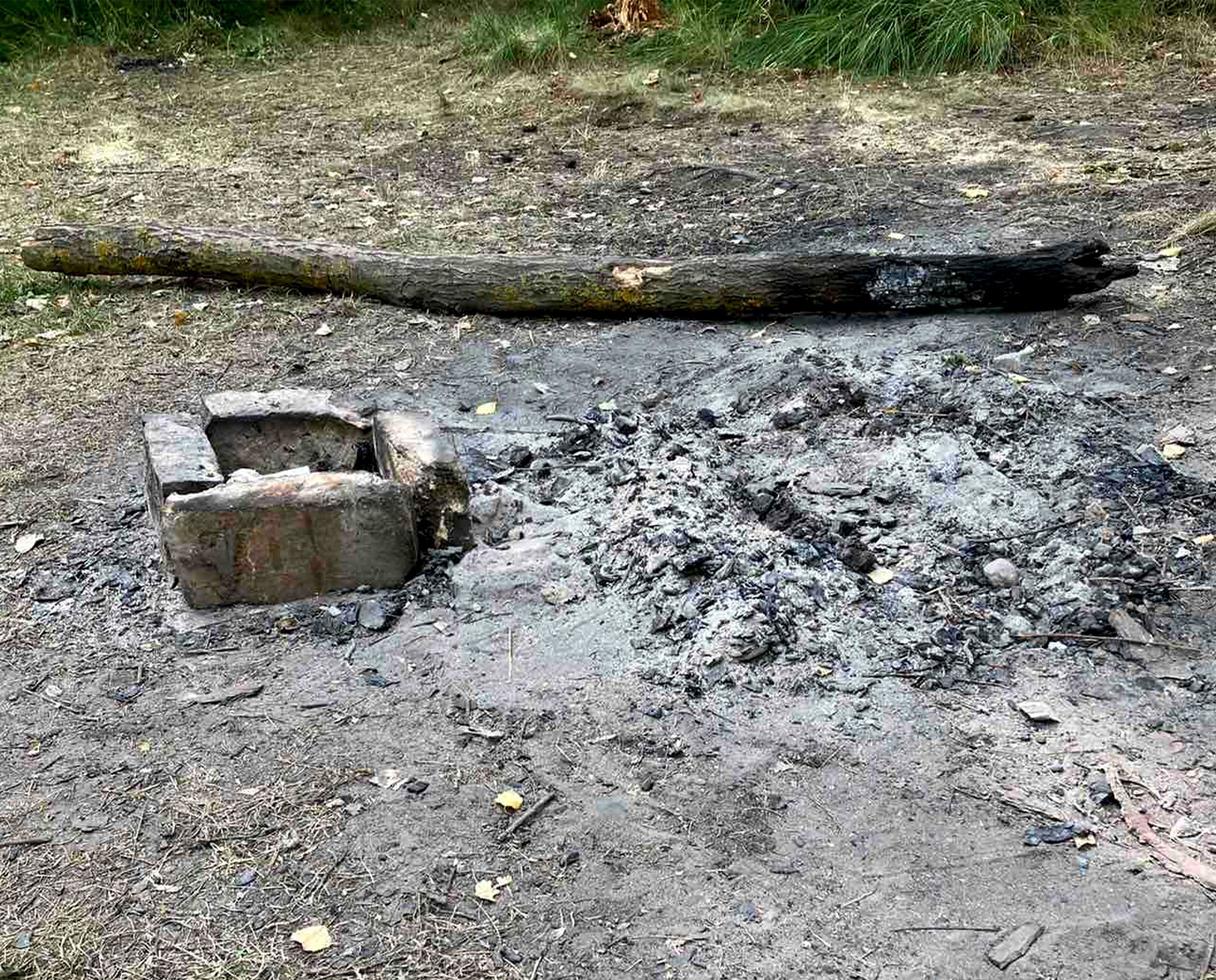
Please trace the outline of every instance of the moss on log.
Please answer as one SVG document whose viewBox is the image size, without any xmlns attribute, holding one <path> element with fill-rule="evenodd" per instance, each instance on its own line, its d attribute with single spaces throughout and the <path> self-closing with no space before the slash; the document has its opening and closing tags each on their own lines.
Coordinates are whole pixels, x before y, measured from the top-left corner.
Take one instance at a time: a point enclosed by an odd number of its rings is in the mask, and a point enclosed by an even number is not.
<svg viewBox="0 0 1216 980">
<path fill-rule="evenodd" d="M 773 253 L 666 258 L 482 255 L 411 256 L 381 249 L 281 239 L 233 230 L 132 226 L 62 225 L 39 228 L 21 246 L 21 257 L 28 268 L 74 275 L 146 275 L 200 278 L 362 295 L 393 304 L 428 309 L 508 315 L 588 315 L 612 317 L 651 315 L 745 318 L 797 313 L 860 313 L 1046 309 L 1064 305 L 1073 295 L 1094 292 L 1137 271 L 1132 261 L 1102 261 L 1110 248 L 1101 240 L 1073 241 L 1014 254 L 904 255 Z"/>
</svg>

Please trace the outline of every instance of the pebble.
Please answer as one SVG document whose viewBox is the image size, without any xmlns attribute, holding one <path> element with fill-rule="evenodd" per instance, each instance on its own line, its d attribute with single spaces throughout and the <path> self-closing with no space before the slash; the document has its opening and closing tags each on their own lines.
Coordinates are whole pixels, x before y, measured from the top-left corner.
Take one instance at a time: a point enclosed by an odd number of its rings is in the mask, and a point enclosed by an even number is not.
<svg viewBox="0 0 1216 980">
<path fill-rule="evenodd" d="M 1036 351 L 1035 345 L 1030 345 L 1018 351 L 1001 354 L 993 358 L 992 365 L 998 370 L 1015 373 L 1023 371 L 1027 363 Z"/>
<path fill-rule="evenodd" d="M 1005 558 L 997 558 L 990 561 L 983 566 L 983 573 L 988 582 L 995 588 L 1015 588 L 1021 580 L 1021 572 L 1012 562 Z"/>
<path fill-rule="evenodd" d="M 358 622 L 361 627 L 375 631 L 382 630 L 387 623 L 387 611 L 383 603 L 378 600 L 373 599 L 360 602 L 358 609 Z"/>
<path fill-rule="evenodd" d="M 1044 702 L 1035 700 L 1028 700 L 1020 702 L 1016 705 L 1017 709 L 1031 721 L 1049 723 L 1058 723 L 1059 719 L 1051 707 Z"/>
</svg>

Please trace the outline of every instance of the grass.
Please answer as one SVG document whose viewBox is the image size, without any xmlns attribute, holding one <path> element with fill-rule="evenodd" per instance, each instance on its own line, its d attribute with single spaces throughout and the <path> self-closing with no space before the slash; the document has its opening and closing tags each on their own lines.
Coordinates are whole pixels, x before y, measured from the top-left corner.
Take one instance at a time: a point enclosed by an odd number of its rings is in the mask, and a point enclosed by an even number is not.
<svg viewBox="0 0 1216 980">
<path fill-rule="evenodd" d="M 590 27 L 592 16 L 607 0 L 493 0 L 483 5 L 397 0 L 6 0 L 0 6 L 0 62 L 74 43 L 98 43 L 116 49 L 170 56 L 201 50 L 220 50 L 239 58 L 265 59 L 294 40 L 385 23 L 409 22 L 426 6 L 451 21 L 465 49 L 490 70 L 551 68 L 618 46 L 643 60 L 687 67 L 730 67 L 748 70 L 833 69 L 868 75 L 973 69 L 994 70 L 1041 59 L 1143 53 L 1147 44 L 1173 32 L 1184 48 L 1188 39 L 1210 31 L 1216 0 L 662 0 L 662 26 L 639 37 L 608 37 Z"/>
<path fill-rule="evenodd" d="M 665 25 L 642 36 L 618 40 L 633 53 L 650 60 L 691 67 L 730 67 L 746 69 L 833 69 L 868 75 L 972 69 L 993 70 L 1060 56 L 1143 54 L 1146 44 L 1161 38 L 1180 22 L 1190 34 L 1210 31 L 1216 0 L 665 0 Z M 523 0 L 494 6 L 475 15 L 463 35 L 465 47 L 494 68 L 552 66 L 609 42 L 587 28 L 590 4 L 582 1 Z"/>
<path fill-rule="evenodd" d="M 244 57 L 258 57 L 291 36 L 305 37 L 371 27 L 379 23 L 409 21 L 421 10 L 423 0 L 3 0 L 0 4 L 0 63 L 78 43 L 96 43 L 120 50 L 149 52 L 159 56 L 173 56 L 200 48 L 223 48 Z"/>
</svg>

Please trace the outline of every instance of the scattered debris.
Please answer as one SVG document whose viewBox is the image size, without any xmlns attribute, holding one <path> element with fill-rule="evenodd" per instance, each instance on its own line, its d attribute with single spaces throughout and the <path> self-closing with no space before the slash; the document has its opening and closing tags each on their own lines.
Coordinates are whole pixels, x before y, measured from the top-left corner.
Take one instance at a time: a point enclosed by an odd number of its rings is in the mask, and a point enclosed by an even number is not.
<svg viewBox="0 0 1216 980">
<path fill-rule="evenodd" d="M 323 924 L 317 924 L 298 929 L 290 935 L 291 940 L 299 944 L 305 952 L 313 953 L 322 951 L 332 946 L 333 942 L 329 929 Z"/>
<path fill-rule="evenodd" d="M 18 536 L 14 544 L 14 549 L 18 555 L 23 555 L 29 552 L 46 538 L 41 534 L 31 532 Z"/>
<path fill-rule="evenodd" d="M 1172 873 L 1190 878 L 1209 890 L 1216 890 L 1216 868 L 1204 863 L 1180 847 L 1164 841 L 1152 827 L 1147 816 L 1136 804 L 1124 786 L 1119 771 L 1119 764 L 1113 759 L 1104 763 L 1104 770 L 1113 795 L 1119 804 L 1124 821 L 1142 843 L 1149 848 L 1152 857 Z"/>
<path fill-rule="evenodd" d="M 1058 723 L 1060 719 L 1049 705 L 1044 702 L 1035 700 L 1026 700 L 1018 703 L 1016 707 L 1025 717 L 1034 722 L 1041 723 Z"/>
<path fill-rule="evenodd" d="M 1045 932 L 1044 926 L 1031 922 L 1019 925 L 998 938 L 989 949 L 986 954 L 987 959 L 1000 970 L 1005 970 L 1012 964 L 1023 957 Z"/>
<path fill-rule="evenodd" d="M 1058 844 L 1089 836 L 1092 832 L 1090 827 L 1087 823 L 1070 821 L 1027 828 L 1022 839 L 1025 845 L 1034 847 L 1043 844 Z"/>
<path fill-rule="evenodd" d="M 246 682 L 215 690 L 209 693 L 183 695 L 179 701 L 184 704 L 207 705 L 216 705 L 229 703 L 238 700 L 255 697 L 263 691 L 265 685 L 260 682 Z"/>
</svg>

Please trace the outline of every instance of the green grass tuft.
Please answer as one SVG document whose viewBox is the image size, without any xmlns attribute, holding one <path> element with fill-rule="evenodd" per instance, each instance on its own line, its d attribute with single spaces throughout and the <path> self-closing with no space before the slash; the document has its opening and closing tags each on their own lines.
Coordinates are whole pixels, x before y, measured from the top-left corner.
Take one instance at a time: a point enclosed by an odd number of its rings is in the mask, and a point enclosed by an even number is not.
<svg viewBox="0 0 1216 980">
<path fill-rule="evenodd" d="M 599 4 L 585 0 L 534 0 L 524 3 L 510 4 L 473 13 L 462 37 L 463 47 L 489 67 L 497 69 L 553 67 L 569 60 L 571 55 L 586 49 L 592 39 L 587 20 Z"/>
<path fill-rule="evenodd" d="M 368 28 L 379 23 L 411 19 L 421 8 L 424 0 L 0 0 L 0 62 L 77 43 L 97 43 L 121 50 L 173 55 L 202 46 L 227 46 L 238 53 L 242 46 L 249 47 L 255 57 L 264 54 L 285 31 L 307 35 Z"/>
</svg>

